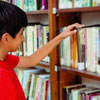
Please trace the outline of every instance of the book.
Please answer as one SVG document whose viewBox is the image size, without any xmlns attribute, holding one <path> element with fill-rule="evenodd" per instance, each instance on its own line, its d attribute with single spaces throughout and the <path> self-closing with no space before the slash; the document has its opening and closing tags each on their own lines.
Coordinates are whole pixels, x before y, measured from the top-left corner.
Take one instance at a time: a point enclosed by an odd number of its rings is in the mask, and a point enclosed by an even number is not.
<svg viewBox="0 0 100 100">
<path fill-rule="evenodd" d="M 29 11 L 29 4 L 28 0 L 24 0 L 24 11 L 27 12 Z"/>
<path fill-rule="evenodd" d="M 51 96 L 50 93 L 51 95 L 50 86 L 50 79 L 48 82 L 48 91 L 47 96 L 47 100 L 51 100 Z"/>
<path fill-rule="evenodd" d="M 88 41 L 84 41 L 87 39 L 85 38 L 84 38 L 86 34 L 86 30 L 83 28 L 81 29 L 77 29 L 77 34 L 78 32 L 77 37 L 77 43 L 78 47 L 77 45 L 78 49 L 77 48 L 78 52 L 78 69 L 81 70 L 85 69 L 85 64 L 84 66 L 85 62 L 85 55 L 86 51 L 85 53 L 86 48 L 85 47 L 85 43 Z"/>
<path fill-rule="evenodd" d="M 71 48 L 72 60 L 72 68 L 76 69 L 77 67 L 77 63 L 78 59 L 77 56 L 78 58 L 77 49 L 77 35 L 75 34 L 74 33 L 71 37 Z"/>
<path fill-rule="evenodd" d="M 59 0 L 59 8 L 62 9 L 68 8 L 72 8 L 74 4 L 74 0 Z"/>
<path fill-rule="evenodd" d="M 41 10 L 45 10 L 48 9 L 48 0 L 41 0 Z"/>
</svg>

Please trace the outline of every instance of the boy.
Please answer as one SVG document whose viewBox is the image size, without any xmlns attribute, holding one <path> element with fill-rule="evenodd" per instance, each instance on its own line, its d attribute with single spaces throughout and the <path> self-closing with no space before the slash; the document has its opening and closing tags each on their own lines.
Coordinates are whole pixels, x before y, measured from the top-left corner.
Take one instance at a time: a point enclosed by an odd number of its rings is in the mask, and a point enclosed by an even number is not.
<svg viewBox="0 0 100 100">
<path fill-rule="evenodd" d="M 19 57 L 7 54 L 9 53 L 7 52 L 12 52 L 16 51 L 18 47 L 24 40 L 23 32 L 25 27 L 27 26 L 27 18 L 25 12 L 24 12 L 19 8 L 18 7 L 13 5 L 6 2 L 4 2 L 0 1 L 0 100 L 25 100 L 25 98 L 24 93 L 20 84 L 14 71 L 12 70 L 16 67 L 20 67 L 23 68 L 30 66 L 34 66 L 40 62 L 44 57 L 50 53 L 52 49 L 58 45 L 61 41 L 62 40 L 67 37 L 77 32 L 75 31 L 77 30 L 72 30 L 76 27 L 80 26 L 80 24 L 75 24 L 68 26 L 66 30 L 52 40 L 47 44 L 38 50 L 33 54 L 31 56 Z"/>
</svg>

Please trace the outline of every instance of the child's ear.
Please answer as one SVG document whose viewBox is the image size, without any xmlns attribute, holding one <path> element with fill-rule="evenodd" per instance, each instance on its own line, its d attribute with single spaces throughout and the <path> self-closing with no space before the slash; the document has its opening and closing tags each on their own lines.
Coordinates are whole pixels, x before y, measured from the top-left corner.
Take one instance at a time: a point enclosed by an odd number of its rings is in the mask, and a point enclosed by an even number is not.
<svg viewBox="0 0 100 100">
<path fill-rule="evenodd" d="M 9 37 L 9 34 L 8 33 L 4 33 L 2 36 L 1 40 L 4 42 L 8 42 L 9 38 L 8 40 Z"/>
</svg>

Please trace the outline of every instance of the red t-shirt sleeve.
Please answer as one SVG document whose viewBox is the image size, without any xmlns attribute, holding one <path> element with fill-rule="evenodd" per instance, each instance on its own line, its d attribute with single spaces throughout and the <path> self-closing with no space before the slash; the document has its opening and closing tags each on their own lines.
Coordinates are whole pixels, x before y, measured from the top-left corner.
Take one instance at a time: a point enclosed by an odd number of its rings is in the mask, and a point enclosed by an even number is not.
<svg viewBox="0 0 100 100">
<path fill-rule="evenodd" d="M 17 100 L 17 96 L 16 93 L 17 95 L 16 90 L 12 81 L 11 80 L 11 76 L 10 78 L 9 72 L 7 72 L 4 70 L 2 70 L 0 76 L 0 100 Z"/>
<path fill-rule="evenodd" d="M 6 59 L 7 64 L 12 68 L 15 68 L 17 65 L 19 61 L 19 57 L 14 55 L 7 54 Z"/>
</svg>

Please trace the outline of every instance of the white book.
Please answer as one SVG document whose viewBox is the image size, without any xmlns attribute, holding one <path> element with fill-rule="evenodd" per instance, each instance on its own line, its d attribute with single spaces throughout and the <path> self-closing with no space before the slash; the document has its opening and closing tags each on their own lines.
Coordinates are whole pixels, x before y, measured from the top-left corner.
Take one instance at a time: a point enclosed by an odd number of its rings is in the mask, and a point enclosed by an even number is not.
<svg viewBox="0 0 100 100">
<path fill-rule="evenodd" d="M 33 87 L 34 83 L 34 80 L 35 76 L 36 75 L 32 74 L 32 78 L 30 87 L 29 96 L 29 100 L 33 100 L 33 95 L 32 97 L 33 93 L 33 89 L 34 85 Z"/>
<path fill-rule="evenodd" d="M 74 8 L 82 7 L 82 2 L 83 4 L 82 0 L 74 0 Z"/>
<path fill-rule="evenodd" d="M 63 51 L 64 49 L 64 55 L 63 53 L 64 59 L 64 65 L 69 66 L 73 65 L 72 64 L 71 60 L 72 62 L 71 55 L 71 40 L 70 39 L 72 38 L 69 37 L 63 40 L 65 41 L 63 41 L 64 45 L 63 47 L 64 47 Z"/>
<path fill-rule="evenodd" d="M 100 0 L 96 0 L 96 6 L 100 6 Z"/>
<path fill-rule="evenodd" d="M 90 68 L 91 64 L 90 62 L 91 56 L 91 42 L 90 44 L 91 38 L 90 39 L 91 35 L 91 33 L 90 35 L 91 31 L 90 28 L 87 28 L 87 45 L 86 43 L 87 47 L 86 45 L 87 49 L 87 57 L 86 61 L 87 59 L 86 63 L 86 67 L 89 72 L 91 68 L 91 66 Z"/>
<path fill-rule="evenodd" d="M 23 11 L 24 9 L 24 0 L 20 0 L 20 7 Z"/>
<path fill-rule="evenodd" d="M 96 72 L 96 58 L 95 60 L 96 52 L 96 27 L 93 27 L 90 29 L 91 31 L 90 35 L 91 33 L 91 42 L 90 40 L 91 44 L 90 43 L 91 49 L 90 47 L 91 50 L 91 60 L 90 58 L 91 62 L 90 60 L 91 66 L 90 71 L 92 72 Z"/>
<path fill-rule="evenodd" d="M 37 32 L 38 25 L 35 25 L 33 30 L 34 32 L 34 53 L 37 49 L 37 34 L 38 30 Z"/>
<path fill-rule="evenodd" d="M 27 40 L 26 42 L 27 34 L 27 29 L 25 29 L 23 33 L 25 41 L 23 43 L 23 53 L 25 57 L 27 54 L 27 42 L 26 44 Z"/>
<path fill-rule="evenodd" d="M 33 54 L 33 26 L 28 26 L 27 29 L 27 52 L 28 56 L 32 54 Z"/>
</svg>

